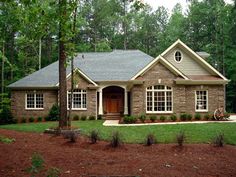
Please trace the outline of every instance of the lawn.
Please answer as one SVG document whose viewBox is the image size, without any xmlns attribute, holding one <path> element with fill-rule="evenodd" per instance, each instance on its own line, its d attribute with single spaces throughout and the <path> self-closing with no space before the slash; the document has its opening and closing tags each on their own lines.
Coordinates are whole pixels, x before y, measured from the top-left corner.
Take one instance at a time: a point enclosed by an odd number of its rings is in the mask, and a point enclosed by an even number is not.
<svg viewBox="0 0 236 177">
<path fill-rule="evenodd" d="M 149 126 L 127 127 L 105 127 L 101 124 L 104 122 L 100 120 L 98 121 L 73 121 L 72 126 L 78 127 L 82 130 L 82 134 L 88 135 L 90 131 L 95 129 L 99 131 L 102 140 L 109 140 L 111 135 L 113 131 L 120 131 L 123 141 L 127 143 L 142 143 L 147 134 L 152 133 L 156 136 L 158 142 L 163 143 L 173 143 L 175 139 L 176 134 L 181 131 L 185 132 L 187 140 L 187 143 L 209 143 L 214 136 L 221 132 L 225 134 L 225 142 L 228 144 L 236 145 L 236 123 L 219 123 L 197 124 L 188 124 L 166 125 L 153 125 Z M 33 132 L 42 133 L 46 128 L 53 127 L 57 126 L 58 122 L 45 122 L 43 123 L 29 123 L 21 124 L 1 125 L 0 128 L 5 129 L 28 132 Z"/>
</svg>

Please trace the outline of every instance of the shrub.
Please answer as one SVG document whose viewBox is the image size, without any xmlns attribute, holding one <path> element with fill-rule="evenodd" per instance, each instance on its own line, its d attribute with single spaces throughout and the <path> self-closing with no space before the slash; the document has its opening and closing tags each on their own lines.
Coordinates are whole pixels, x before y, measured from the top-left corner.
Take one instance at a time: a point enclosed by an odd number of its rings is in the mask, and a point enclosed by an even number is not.
<svg viewBox="0 0 236 177">
<path fill-rule="evenodd" d="M 173 122 L 177 120 L 177 116 L 174 114 L 173 113 L 170 117 L 170 118 Z"/>
<path fill-rule="evenodd" d="M 145 141 L 145 145 L 150 146 L 153 144 L 157 143 L 156 142 L 155 136 L 152 134 L 148 134 L 146 137 Z"/>
<path fill-rule="evenodd" d="M 187 114 L 186 118 L 187 118 L 188 121 L 191 121 L 193 116 L 191 115 L 193 114 Z"/>
<path fill-rule="evenodd" d="M 180 115 L 180 120 L 182 121 L 186 121 L 187 119 L 187 115 L 188 114 L 184 113 Z"/>
<path fill-rule="evenodd" d="M 38 153 L 34 153 L 32 156 L 31 161 L 31 167 L 30 167 L 26 170 L 32 175 L 30 176 L 34 176 L 39 173 L 42 169 L 44 164 L 44 160 L 42 156 Z"/>
<path fill-rule="evenodd" d="M 47 177 L 59 177 L 60 175 L 60 170 L 58 168 L 52 167 L 48 169 L 47 173 Z"/>
<path fill-rule="evenodd" d="M 176 136 L 176 141 L 179 147 L 180 145 L 180 147 L 183 146 L 183 144 L 186 138 L 185 135 L 186 134 L 182 131 L 180 131 Z"/>
<path fill-rule="evenodd" d="M 89 120 L 95 120 L 96 119 L 94 115 L 90 115 L 89 118 Z"/>
<path fill-rule="evenodd" d="M 89 135 L 90 140 L 92 144 L 95 144 L 99 139 L 99 134 L 97 130 L 92 130 Z"/>
<path fill-rule="evenodd" d="M 153 115 L 148 118 L 153 122 L 156 120 L 157 120 L 157 116 Z"/>
<path fill-rule="evenodd" d="M 123 118 L 123 122 L 126 124 L 131 124 L 136 122 L 137 120 L 135 116 L 126 116 Z"/>
<path fill-rule="evenodd" d="M 42 117 L 38 117 L 37 120 L 37 122 L 42 122 L 43 118 Z"/>
<path fill-rule="evenodd" d="M 62 134 L 65 139 L 69 139 L 69 141 L 73 143 L 76 142 L 76 141 L 78 137 L 78 133 L 73 130 L 64 130 L 62 133 Z"/>
<path fill-rule="evenodd" d="M 225 112 L 224 114 L 224 118 L 229 119 L 230 115 L 228 112 Z"/>
<path fill-rule="evenodd" d="M 29 122 L 34 122 L 34 117 L 30 117 L 29 120 Z"/>
<path fill-rule="evenodd" d="M 0 136 L 0 142 L 4 143 L 5 144 L 10 144 L 16 141 L 15 140 L 14 138 L 9 138 L 2 136 Z"/>
<path fill-rule="evenodd" d="M 212 142 L 216 147 L 223 147 L 224 145 L 224 134 L 222 133 L 217 134 L 213 139 Z"/>
<path fill-rule="evenodd" d="M 164 116 L 160 116 L 160 119 L 163 123 L 166 119 L 166 117 Z"/>
<path fill-rule="evenodd" d="M 73 117 L 73 121 L 74 119 L 75 121 L 79 120 L 79 115 L 74 115 Z"/>
<path fill-rule="evenodd" d="M 205 120 L 210 120 L 210 114 L 205 114 L 204 117 Z"/>
<path fill-rule="evenodd" d="M 111 142 L 110 143 L 111 147 L 115 148 L 120 146 L 122 143 L 121 136 L 119 132 L 117 131 L 116 131 L 112 133 Z"/>
<path fill-rule="evenodd" d="M 196 113 L 194 117 L 196 120 L 201 120 L 201 115 L 198 113 Z"/>
<path fill-rule="evenodd" d="M 0 107 L 0 125 L 7 124 L 17 123 L 16 118 L 15 120 L 11 113 L 10 108 L 10 106 L 5 106 L 4 104 L 2 110 Z"/>
<path fill-rule="evenodd" d="M 23 117 L 21 120 L 21 123 L 26 123 L 27 121 L 27 119 Z"/>
<path fill-rule="evenodd" d="M 81 118 L 82 121 L 84 121 L 88 118 L 87 117 L 86 115 L 82 115 Z"/>
<path fill-rule="evenodd" d="M 145 122 L 146 118 L 146 116 L 147 115 L 143 114 L 139 116 L 139 119 L 143 122 Z"/>
<path fill-rule="evenodd" d="M 45 120 L 48 121 L 55 121 L 59 120 L 59 106 L 56 104 L 54 104 L 51 108 L 48 115 Z"/>
<path fill-rule="evenodd" d="M 97 120 L 102 120 L 102 115 L 98 115 L 97 118 Z"/>
</svg>

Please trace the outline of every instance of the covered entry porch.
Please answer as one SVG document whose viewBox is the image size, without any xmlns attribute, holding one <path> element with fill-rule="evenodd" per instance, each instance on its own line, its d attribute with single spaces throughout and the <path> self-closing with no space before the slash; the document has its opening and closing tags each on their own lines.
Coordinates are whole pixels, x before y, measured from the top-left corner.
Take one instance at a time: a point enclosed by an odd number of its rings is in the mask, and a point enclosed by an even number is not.
<svg viewBox="0 0 236 177">
<path fill-rule="evenodd" d="M 98 114 L 103 116 L 106 119 L 119 119 L 125 115 L 129 114 L 128 113 L 128 93 L 127 86 L 123 85 L 107 85 L 100 87 L 100 89 L 98 91 Z"/>
</svg>

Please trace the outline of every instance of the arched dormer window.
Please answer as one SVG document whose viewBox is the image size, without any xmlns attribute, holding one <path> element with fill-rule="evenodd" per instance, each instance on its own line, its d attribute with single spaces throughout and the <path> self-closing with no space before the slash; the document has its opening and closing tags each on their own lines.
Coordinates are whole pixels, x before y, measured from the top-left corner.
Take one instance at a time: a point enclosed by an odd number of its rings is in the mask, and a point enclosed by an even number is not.
<svg viewBox="0 0 236 177">
<path fill-rule="evenodd" d="M 172 113 L 173 109 L 172 102 L 173 96 L 172 92 L 172 88 L 168 86 L 162 85 L 153 85 L 155 86 L 151 86 L 146 89 L 146 109 L 147 113 Z"/>
<path fill-rule="evenodd" d="M 79 89 L 75 89 L 73 92 L 72 103 L 72 110 L 85 110 L 87 109 L 87 105 L 86 103 L 87 101 L 86 96 L 87 98 L 87 94 L 86 90 Z M 69 110 L 70 104 L 70 98 L 71 92 L 67 92 L 67 106 Z"/>
</svg>

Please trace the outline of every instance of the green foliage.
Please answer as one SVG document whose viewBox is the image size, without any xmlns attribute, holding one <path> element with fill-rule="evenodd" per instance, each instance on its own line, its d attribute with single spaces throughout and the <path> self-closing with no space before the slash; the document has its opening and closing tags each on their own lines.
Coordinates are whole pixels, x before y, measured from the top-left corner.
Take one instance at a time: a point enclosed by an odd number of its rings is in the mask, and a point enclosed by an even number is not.
<svg viewBox="0 0 236 177">
<path fill-rule="evenodd" d="M 193 116 L 191 115 L 193 114 L 187 114 L 186 120 L 187 119 L 189 121 L 191 121 Z"/>
<path fill-rule="evenodd" d="M 29 120 L 29 122 L 34 122 L 34 117 L 30 117 Z"/>
<path fill-rule="evenodd" d="M 43 119 L 40 115 L 37 119 L 37 122 L 42 122 Z"/>
<path fill-rule="evenodd" d="M 112 133 L 111 141 L 110 142 L 110 146 L 114 148 L 115 148 L 119 147 L 122 143 L 122 141 L 120 133 L 117 131 L 116 131 Z"/>
<path fill-rule="evenodd" d="M 96 130 L 92 130 L 89 135 L 90 142 L 93 144 L 97 143 L 97 142 L 99 139 L 99 132 Z"/>
<path fill-rule="evenodd" d="M 157 116 L 156 115 L 151 115 L 149 118 L 153 123 L 156 119 L 157 121 Z"/>
<path fill-rule="evenodd" d="M 0 94 L 0 125 L 7 124 L 17 123 L 16 122 L 16 121 L 13 117 L 10 110 L 10 99 L 9 99 L 7 94 Z"/>
<path fill-rule="evenodd" d="M 182 147 L 186 139 L 185 133 L 182 131 L 180 131 L 176 136 L 176 141 L 178 146 Z"/>
<path fill-rule="evenodd" d="M 212 143 L 217 147 L 223 147 L 224 145 L 224 134 L 223 133 L 219 133 L 213 138 Z"/>
<path fill-rule="evenodd" d="M 96 119 L 94 115 L 90 115 L 89 118 L 89 120 L 95 120 Z"/>
<path fill-rule="evenodd" d="M 211 119 L 211 115 L 207 113 L 207 114 L 204 115 L 204 119 L 206 120 L 210 120 Z"/>
<path fill-rule="evenodd" d="M 186 113 L 182 113 L 180 116 L 180 120 L 182 121 L 186 121 L 187 119 L 187 114 Z"/>
<path fill-rule="evenodd" d="M 33 153 L 31 160 L 31 165 L 27 170 L 27 172 L 31 174 L 31 177 L 35 177 L 43 168 L 44 164 L 44 160 L 42 156 L 38 153 L 37 152 Z"/>
<path fill-rule="evenodd" d="M 72 143 L 75 143 L 76 142 L 78 137 L 78 133 L 74 130 L 63 130 L 62 134 L 65 139 L 70 139 L 68 140 Z"/>
<path fill-rule="evenodd" d="M 146 118 L 146 116 L 147 115 L 143 114 L 139 116 L 139 119 L 143 122 L 145 122 Z"/>
<path fill-rule="evenodd" d="M 102 115 L 98 115 L 97 118 L 97 120 L 102 120 Z"/>
<path fill-rule="evenodd" d="M 83 121 L 87 120 L 87 116 L 86 115 L 82 115 L 81 118 L 82 122 Z"/>
<path fill-rule="evenodd" d="M 48 169 L 47 173 L 47 177 L 59 177 L 60 175 L 60 169 L 53 167 L 52 167 Z"/>
<path fill-rule="evenodd" d="M 201 114 L 200 113 L 196 113 L 194 116 L 195 120 L 201 120 Z"/>
<path fill-rule="evenodd" d="M 171 119 L 174 123 L 177 119 L 177 116 L 174 114 L 173 113 L 170 117 L 170 121 Z"/>
<path fill-rule="evenodd" d="M 14 138 L 8 138 L 0 135 L 0 142 L 7 144 L 10 144 L 16 141 L 15 140 Z"/>
<path fill-rule="evenodd" d="M 126 124 L 131 124 L 136 122 L 137 120 L 136 116 L 126 116 L 123 118 L 123 122 Z"/>
<path fill-rule="evenodd" d="M 79 115 L 74 115 L 73 120 L 76 120 L 74 121 L 79 120 L 80 116 L 79 118 Z"/>
<path fill-rule="evenodd" d="M 48 115 L 45 119 L 47 121 L 55 121 L 59 120 L 59 106 L 56 104 L 54 104 L 51 108 Z"/>
<path fill-rule="evenodd" d="M 162 115 L 161 117 L 160 115 L 160 119 L 163 123 L 166 119 L 166 117 Z"/>
</svg>

